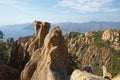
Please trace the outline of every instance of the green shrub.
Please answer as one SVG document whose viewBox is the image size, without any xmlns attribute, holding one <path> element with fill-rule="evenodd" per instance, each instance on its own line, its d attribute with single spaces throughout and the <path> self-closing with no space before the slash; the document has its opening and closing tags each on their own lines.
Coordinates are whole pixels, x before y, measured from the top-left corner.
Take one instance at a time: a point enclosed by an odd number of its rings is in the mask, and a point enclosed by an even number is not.
<svg viewBox="0 0 120 80">
<path fill-rule="evenodd" d="M 0 60 L 6 63 L 7 63 L 8 55 L 5 45 L 5 43 L 0 41 Z"/>
<path fill-rule="evenodd" d="M 70 53 L 68 55 L 69 63 L 69 67 L 70 65 L 69 69 L 70 73 L 69 71 L 70 75 L 73 71 L 74 70 L 79 68 L 81 63 L 77 58 L 76 56 Z"/>
</svg>

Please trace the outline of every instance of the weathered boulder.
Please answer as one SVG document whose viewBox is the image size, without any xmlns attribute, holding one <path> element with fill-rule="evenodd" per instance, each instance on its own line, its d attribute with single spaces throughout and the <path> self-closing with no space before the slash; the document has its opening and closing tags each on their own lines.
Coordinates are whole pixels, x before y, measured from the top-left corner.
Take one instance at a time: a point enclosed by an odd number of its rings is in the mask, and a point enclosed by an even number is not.
<svg viewBox="0 0 120 80">
<path fill-rule="evenodd" d="M 81 71 L 77 69 L 78 70 L 74 70 L 70 78 L 70 80 L 105 80 L 105 79 L 99 76 L 94 75 L 90 73 L 84 72 L 86 71 Z"/>
<path fill-rule="evenodd" d="M 21 80 L 65 80 L 67 73 L 68 68 L 67 55 L 67 50 L 64 38 L 62 35 L 62 34 L 61 30 L 57 27 L 55 27 L 45 38 L 43 46 L 40 49 L 40 47 L 33 53 L 31 58 L 29 62 L 26 65 L 24 69 L 21 74 Z"/>
</svg>

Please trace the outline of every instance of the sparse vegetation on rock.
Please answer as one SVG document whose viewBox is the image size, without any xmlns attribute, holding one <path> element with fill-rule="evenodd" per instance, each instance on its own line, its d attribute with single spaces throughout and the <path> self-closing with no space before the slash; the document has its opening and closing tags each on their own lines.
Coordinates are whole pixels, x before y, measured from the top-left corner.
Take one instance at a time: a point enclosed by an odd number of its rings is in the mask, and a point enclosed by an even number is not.
<svg viewBox="0 0 120 80">
<path fill-rule="evenodd" d="M 68 53 L 73 54 L 71 55 L 75 55 L 75 57 L 70 57 L 70 61 L 71 60 L 76 58 L 77 59 L 73 61 L 77 61 L 76 60 L 81 63 L 78 63 L 72 62 L 72 65 L 75 70 L 75 68 L 77 69 L 79 68 L 80 69 L 84 68 L 86 66 L 91 66 L 94 74 L 98 75 L 102 75 L 102 66 L 105 65 L 113 76 L 120 72 L 119 65 L 120 67 L 119 61 L 120 63 L 120 53 L 119 49 L 117 49 L 115 48 L 117 47 L 114 47 L 113 48 L 114 42 L 116 37 L 113 37 L 113 41 L 112 42 L 108 39 L 109 40 L 104 40 L 103 38 L 103 34 L 106 39 L 105 34 L 106 29 L 105 31 L 88 32 L 84 34 L 79 33 L 78 32 L 76 37 L 76 33 L 72 32 L 67 33 L 65 36 L 66 43 L 68 47 Z M 114 30 L 110 29 L 107 29 L 112 31 L 112 32 L 117 34 L 118 35 L 120 34 L 119 31 Z M 109 36 L 113 36 L 111 35 L 109 34 Z M 118 46 L 117 48 L 118 48 L 120 47 Z M 108 34 L 107 32 L 106 34 Z"/>
</svg>

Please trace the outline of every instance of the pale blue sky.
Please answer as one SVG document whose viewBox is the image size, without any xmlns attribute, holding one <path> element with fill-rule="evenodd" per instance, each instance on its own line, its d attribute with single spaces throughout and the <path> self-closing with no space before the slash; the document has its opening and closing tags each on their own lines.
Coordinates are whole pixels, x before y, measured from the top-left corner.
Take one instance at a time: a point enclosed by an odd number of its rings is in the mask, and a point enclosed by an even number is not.
<svg viewBox="0 0 120 80">
<path fill-rule="evenodd" d="M 120 21 L 120 0 L 0 0 L 0 25 L 7 24 L 17 24 L 21 23 L 32 22 L 35 20 L 45 21 L 52 22 L 80 22 L 97 21 Z"/>
</svg>

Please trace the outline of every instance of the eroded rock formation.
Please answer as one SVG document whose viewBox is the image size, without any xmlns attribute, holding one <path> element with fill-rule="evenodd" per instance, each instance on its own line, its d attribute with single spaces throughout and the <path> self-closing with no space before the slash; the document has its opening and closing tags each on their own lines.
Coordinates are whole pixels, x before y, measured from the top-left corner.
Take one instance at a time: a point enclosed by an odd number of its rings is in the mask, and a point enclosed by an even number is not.
<svg viewBox="0 0 120 80">
<path fill-rule="evenodd" d="M 113 42 L 117 39 L 118 39 L 120 35 L 119 34 L 117 31 L 113 31 L 113 30 L 109 28 L 105 30 L 102 36 L 102 38 L 104 41 L 108 41 Z"/>
<path fill-rule="evenodd" d="M 18 69 L 19 73 L 21 73 L 22 69 L 23 71 L 24 65 L 25 65 L 27 61 L 26 62 L 25 56 L 26 52 L 25 47 L 26 40 L 22 37 L 19 38 L 19 39 L 15 41 L 11 47 L 11 48 L 8 52 L 9 56 L 8 57 L 8 62 L 7 62 L 9 66 L 13 67 L 14 68 Z"/>
<path fill-rule="evenodd" d="M 50 27 L 50 23 L 45 22 L 35 21 L 34 23 L 34 27 L 35 33 L 31 39 L 30 42 L 29 40 L 27 47 L 28 45 L 27 51 L 29 52 L 30 56 L 39 48 L 41 48 L 44 42 L 44 39 L 45 37 L 48 33 Z"/>
<path fill-rule="evenodd" d="M 67 54 L 66 45 L 60 29 L 57 27 L 55 28 L 46 36 L 44 44 L 41 50 L 41 54 L 40 52 L 41 55 L 42 53 L 41 58 L 38 63 L 38 66 L 36 70 L 33 75 L 31 80 L 50 80 L 48 79 L 55 80 L 65 80 L 65 78 L 67 75 L 67 69 L 68 65 L 67 60 Z"/>
<path fill-rule="evenodd" d="M 39 27 L 33 27 L 35 28 L 35 34 L 31 40 L 30 45 L 28 47 L 28 51 L 29 51 L 31 55 L 31 59 L 29 61 L 26 65 L 24 69 L 21 74 L 21 80 L 65 80 L 65 79 L 67 75 L 68 66 L 67 57 L 67 50 L 64 38 L 62 35 L 62 34 L 61 30 L 57 27 L 55 27 L 48 35 L 47 32 L 48 34 L 48 32 L 50 25 L 49 23 L 45 23 L 39 22 Z M 36 24 L 38 22 L 35 22 L 35 26 Z M 36 25 L 38 26 L 38 24 Z M 46 33 L 47 35 L 46 37 Z"/>
<path fill-rule="evenodd" d="M 14 39 L 12 38 L 8 38 L 6 41 L 6 48 L 8 49 L 12 48 L 12 47 L 14 43 Z"/>
<path fill-rule="evenodd" d="M 117 50 L 120 50 L 120 35 L 118 31 L 117 30 L 113 30 L 109 28 L 105 30 L 102 36 L 102 40 L 109 42 L 107 43 L 112 43 L 111 46 L 112 47 Z"/>
<path fill-rule="evenodd" d="M 114 62 L 112 62 L 114 58 L 114 54 L 113 53 L 115 52 L 110 51 L 113 49 L 109 48 L 111 46 L 107 44 L 109 43 L 106 42 L 101 39 L 103 32 L 104 31 L 100 31 L 98 32 L 91 32 L 83 34 L 74 32 L 71 32 L 65 35 L 66 45 L 67 43 L 68 48 L 68 52 L 70 56 L 71 57 L 69 59 L 74 62 L 72 63 L 70 63 L 74 70 L 75 69 L 82 69 L 86 66 L 91 66 L 92 68 L 92 70 L 93 74 L 101 76 L 99 75 L 102 75 L 102 69 L 101 69 L 104 64 L 108 69 L 109 71 L 110 67 L 108 67 L 112 64 L 114 64 Z M 114 69 L 113 67 L 112 69 Z"/>
<path fill-rule="evenodd" d="M 46 35 L 48 32 L 50 25 L 49 23 L 45 22 L 46 23 L 42 22 L 44 23 L 37 21 L 39 22 L 35 21 L 34 23 L 35 35 L 34 34 L 30 41 L 28 41 L 27 43 L 26 38 L 22 37 L 18 39 L 18 40 L 14 42 L 12 48 L 11 46 L 11 50 L 9 52 L 8 65 L 9 65 L 19 70 L 19 73 L 22 71 L 26 63 L 29 61 L 30 57 L 34 51 L 42 46 L 44 42 L 44 39 Z M 12 39 L 8 39 L 7 42 L 8 44 L 8 41 L 10 45 L 10 40 Z"/>
</svg>

